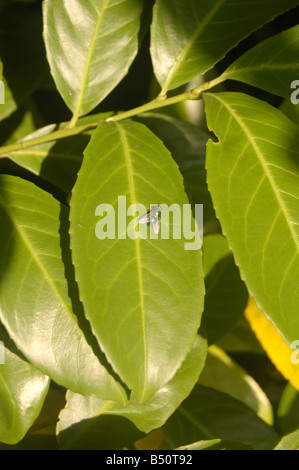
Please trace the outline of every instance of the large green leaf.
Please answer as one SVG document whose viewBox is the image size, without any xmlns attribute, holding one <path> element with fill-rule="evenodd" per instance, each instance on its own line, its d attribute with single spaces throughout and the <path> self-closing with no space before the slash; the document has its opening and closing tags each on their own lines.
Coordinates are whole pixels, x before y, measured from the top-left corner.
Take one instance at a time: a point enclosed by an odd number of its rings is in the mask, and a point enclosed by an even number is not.
<svg viewBox="0 0 299 470">
<path fill-rule="evenodd" d="M 147 402 L 140 405 L 132 395 L 127 407 L 121 407 L 107 401 L 68 392 L 67 397 L 67 405 L 61 412 L 57 429 L 59 434 L 59 441 L 64 448 L 87 447 L 93 438 L 93 445 L 97 448 L 104 448 L 105 442 L 101 442 L 106 431 L 106 426 L 112 426 L 118 423 L 117 418 L 126 418 L 128 429 L 131 429 L 130 421 L 140 430 L 147 433 L 154 429 L 161 427 L 180 404 L 191 392 L 204 365 L 207 351 L 207 341 L 198 336 L 191 350 L 183 364 L 172 379 L 161 389 L 156 392 Z M 119 422 L 125 424 L 125 420 Z"/>
<path fill-rule="evenodd" d="M 86 114 L 105 98 L 108 94 L 121 80 L 126 74 L 138 50 L 138 36 L 140 17 L 142 6 L 142 0 L 69 0 L 65 2 L 58 2 L 54 0 L 44 1 L 44 36 L 50 68 L 57 87 L 66 103 L 76 116 Z"/>
<path fill-rule="evenodd" d="M 159 139 L 142 124 L 134 122 L 124 122 L 120 124 L 101 124 L 93 136 L 84 154 L 84 158 L 73 192 L 71 203 L 71 245 L 80 295 L 88 319 L 97 338 L 109 361 L 120 376 L 135 393 L 140 401 L 144 401 L 170 380 L 183 361 L 191 347 L 200 323 L 204 290 L 200 250 L 185 249 L 185 238 L 174 239 L 173 221 L 162 216 L 161 231 L 169 229 L 169 239 L 154 235 L 152 230 L 144 235 L 148 238 L 129 238 L 135 236 L 132 228 L 126 236 L 126 226 L 131 218 L 124 221 L 124 229 L 117 222 L 115 238 L 98 239 L 95 232 L 98 222 L 103 223 L 104 218 L 96 217 L 98 205 L 110 204 L 110 212 L 117 221 L 127 217 L 126 209 L 132 204 L 142 204 L 145 210 L 142 215 L 154 204 L 177 205 L 178 211 L 185 204 L 191 219 L 192 215 L 184 189 L 183 180 L 170 154 Z M 118 199 L 121 196 L 127 197 L 118 205 Z"/>
<path fill-rule="evenodd" d="M 248 296 L 246 287 L 240 278 L 239 272 L 234 260 L 226 239 L 220 234 L 211 234 L 204 237 L 203 244 L 203 264 L 205 276 L 206 295 L 202 325 L 206 330 L 208 338 L 209 344 L 213 344 L 232 329 L 243 313 L 247 304 Z"/>
<path fill-rule="evenodd" d="M 54 198 L 31 183 L 16 177 L 0 175 L 0 216 L 1 224 L 0 243 L 1 247 L 0 282 L 1 286 L 0 305 L 0 316 L 11 337 L 18 347 L 33 364 L 59 384 L 78 392 L 95 395 L 125 402 L 125 392 L 114 380 L 100 363 L 84 336 L 78 322 L 88 331 L 82 319 L 81 306 L 76 297 L 76 287 L 73 281 L 69 257 L 67 233 L 68 225 L 68 213 L 67 208 L 59 204 Z M 73 314 L 73 307 L 79 319 Z M 69 283 L 65 279 L 66 273 Z"/>
<path fill-rule="evenodd" d="M 299 4 L 298 0 L 254 0 L 237 0 L 233 2 L 229 0 L 214 0 L 206 1 L 190 0 L 187 4 L 179 0 L 157 0 L 155 5 L 151 33 L 151 53 L 155 74 L 164 91 L 175 88 L 202 74 L 211 68 L 234 46 L 242 39 L 276 16 Z"/>
<path fill-rule="evenodd" d="M 299 166 L 298 152 L 299 142 L 298 128 L 279 111 L 266 103 L 240 93 L 221 93 L 204 95 L 209 128 L 214 131 L 219 139 L 219 143 L 207 142 L 207 162 L 208 184 L 217 214 L 234 255 L 242 276 L 250 292 L 263 312 L 267 315 L 288 342 L 298 339 L 299 323 L 298 305 L 299 301 L 299 290 L 298 286 L 299 270 Z"/>
<path fill-rule="evenodd" d="M 244 54 L 238 59 L 226 70 L 222 76 L 227 79 L 236 80 L 261 88 L 269 92 L 285 98 L 289 99 L 292 91 L 290 87 L 295 78 L 299 76 L 299 64 L 298 60 L 299 52 L 299 24 L 270 38 L 261 42 L 256 46 Z"/>
<path fill-rule="evenodd" d="M 43 374 L 19 356 L 17 351 L 1 324 L 0 325 L 0 427 L 0 442 L 8 444 L 14 444 L 22 439 L 39 414 L 49 386 L 49 378 Z"/>
<path fill-rule="evenodd" d="M 7 8 L 0 14 L 0 56 L 3 63 L 3 70 L 5 89 L 5 104 L 0 106 L 0 120 L 4 119 L 17 109 L 20 104 L 35 90 L 44 78 L 48 71 L 48 67 L 45 55 L 44 45 L 42 39 L 42 27 L 40 15 L 38 10 L 21 4 L 17 4 Z"/>
<path fill-rule="evenodd" d="M 226 440 L 239 441 L 256 449 L 264 450 L 273 448 L 275 444 L 279 441 L 279 437 L 273 427 L 269 426 L 257 416 L 254 412 L 241 402 L 223 393 L 201 385 L 197 385 L 189 396 L 169 419 L 163 428 L 166 439 L 171 443 L 172 447 L 177 447 L 201 440 L 220 438 Z"/>
</svg>

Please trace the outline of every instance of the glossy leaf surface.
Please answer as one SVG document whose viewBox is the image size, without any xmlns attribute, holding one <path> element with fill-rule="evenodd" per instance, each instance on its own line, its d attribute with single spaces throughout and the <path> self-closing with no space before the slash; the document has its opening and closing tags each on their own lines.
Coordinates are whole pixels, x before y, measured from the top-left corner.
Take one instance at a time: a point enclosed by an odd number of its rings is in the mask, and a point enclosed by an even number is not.
<svg viewBox="0 0 299 470">
<path fill-rule="evenodd" d="M 219 139 L 219 143 L 208 142 L 207 151 L 207 161 L 208 183 L 216 212 L 240 270 L 241 276 L 245 281 L 249 291 L 260 308 L 275 325 L 288 343 L 298 338 L 299 316 L 298 312 L 299 292 L 297 280 L 299 276 L 299 164 L 298 153 L 299 141 L 298 128 L 279 111 L 266 103 L 240 93 L 205 94 L 206 109 L 209 128 L 214 131 Z"/>
<path fill-rule="evenodd" d="M 228 0 L 211 0 L 207 3 L 196 0 L 190 0 L 187 4 L 179 0 L 158 0 L 155 5 L 151 33 L 151 53 L 155 74 L 163 90 L 173 89 L 204 73 L 212 67 L 234 46 L 242 39 L 276 16 L 299 4 L 297 0 L 289 0 L 282 2 L 278 0 L 239 0 L 232 2 Z"/>
<path fill-rule="evenodd" d="M 298 61 L 299 49 L 299 27 L 298 25 L 259 43 L 244 54 L 231 65 L 228 68 L 222 76 L 228 79 L 241 81 L 290 100 L 291 92 L 292 94 L 291 84 L 299 74 L 299 65 Z"/>
<path fill-rule="evenodd" d="M 1 261 L 1 278 L 0 315 L 3 323 L 17 346 L 34 365 L 58 383 L 70 389 L 101 396 L 125 402 L 125 393 L 121 386 L 115 382 L 98 360 L 79 326 L 77 317 L 73 312 L 73 307 L 80 318 L 80 305 L 76 299 L 76 291 L 69 262 L 67 231 L 68 224 L 67 220 L 68 214 L 67 208 L 61 205 L 50 195 L 27 181 L 12 176 L 0 175 L 0 213 L 2 228 L 0 236 L 2 256 Z M 69 285 L 65 280 L 65 271 L 68 275 Z"/>
<path fill-rule="evenodd" d="M 104 99 L 126 74 L 138 50 L 138 37 L 140 16 L 142 5 L 141 0 L 69 0 L 65 2 L 58 2 L 54 0 L 47 0 L 44 4 L 44 35 L 48 58 L 52 74 L 57 87 L 67 105 L 77 116 L 86 114 Z"/>
<path fill-rule="evenodd" d="M 14 444 L 22 439 L 39 414 L 49 387 L 49 378 L 43 374 L 21 357 L 19 357 L 18 352 L 2 326 L 0 324 L 0 441 L 7 444 Z"/>
<path fill-rule="evenodd" d="M 137 402 L 136 397 L 132 396 L 127 407 L 121 407 L 108 401 L 100 400 L 93 397 L 85 397 L 68 391 L 67 398 L 67 404 L 60 414 L 60 420 L 57 428 L 61 445 L 65 448 L 88 447 L 92 438 L 94 447 L 104 449 L 102 439 L 107 427 L 117 423 L 117 419 L 124 418 L 119 422 L 127 425 L 127 429 L 132 429 L 132 422 L 139 431 L 148 433 L 154 429 L 161 427 L 178 406 L 189 394 L 193 388 L 203 368 L 207 351 L 207 341 L 198 336 L 190 352 L 181 367 L 175 375 L 163 388 L 159 390 L 147 401 L 141 404 Z M 126 436 L 127 442 L 132 437 Z"/>
<path fill-rule="evenodd" d="M 88 145 L 73 193 L 71 203 L 71 245 L 80 295 L 88 319 L 97 338 L 109 361 L 125 383 L 134 391 L 140 401 L 146 400 L 170 379 L 182 363 L 191 347 L 200 323 L 204 290 L 200 250 L 185 249 L 185 241 L 179 224 L 180 239 L 173 237 L 174 223 L 166 218 L 166 207 L 161 219 L 161 235 L 156 235 L 149 229 L 146 235 L 136 236 L 131 224 L 139 224 L 127 215 L 127 209 L 133 204 L 143 204 L 143 213 L 132 209 L 130 216 L 143 216 L 151 205 L 164 204 L 169 206 L 176 203 L 178 212 L 184 203 L 191 217 L 191 212 L 181 176 L 169 153 L 160 140 L 141 124 L 130 122 L 118 124 L 101 124 Z M 104 211 L 110 210 L 111 220 L 106 228 L 106 219 L 98 217 L 104 215 Z"/>
</svg>

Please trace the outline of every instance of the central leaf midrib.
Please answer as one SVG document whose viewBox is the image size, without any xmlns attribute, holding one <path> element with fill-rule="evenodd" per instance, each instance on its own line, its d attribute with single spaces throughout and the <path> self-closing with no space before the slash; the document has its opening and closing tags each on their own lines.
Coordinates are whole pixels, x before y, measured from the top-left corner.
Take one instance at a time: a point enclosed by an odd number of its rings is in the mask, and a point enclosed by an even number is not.
<svg viewBox="0 0 299 470">
<path fill-rule="evenodd" d="M 298 70 L 299 66 L 298 64 L 288 64 L 290 63 L 285 64 L 273 63 L 274 64 L 269 63 L 267 64 L 257 64 L 242 67 L 233 69 L 227 69 L 227 71 L 223 73 L 222 78 L 228 78 L 234 75 L 237 75 L 241 73 L 247 72 L 258 71 L 256 72 L 263 71 L 268 71 L 285 69 L 287 70 L 291 69 Z"/>
<path fill-rule="evenodd" d="M 171 71 L 163 87 L 164 90 L 167 90 L 169 85 L 171 82 L 175 74 L 180 67 L 182 62 L 185 58 L 193 45 L 202 31 L 204 30 L 208 23 L 211 19 L 216 13 L 226 0 L 218 0 L 218 2 L 210 11 L 202 22 L 198 26 L 188 42 L 179 55 L 174 66 Z"/>
<path fill-rule="evenodd" d="M 217 98 L 215 94 L 213 96 L 221 102 L 223 106 L 227 109 L 238 123 L 244 132 L 258 157 L 264 171 L 272 188 L 274 194 L 277 200 L 279 208 L 283 214 L 293 239 L 297 248 L 297 252 L 299 253 L 299 241 L 298 241 L 291 222 L 289 220 L 287 210 L 283 201 L 280 196 L 279 189 L 276 185 L 264 159 L 262 154 L 251 133 L 244 122 L 228 104 L 223 101 L 217 95 Z"/>
<path fill-rule="evenodd" d="M 136 254 L 137 272 L 139 291 L 140 302 L 141 318 L 142 331 L 144 355 L 143 369 L 143 391 L 142 395 L 144 395 L 145 390 L 146 386 L 146 376 L 147 364 L 146 347 L 145 324 L 145 316 L 144 293 L 143 279 L 141 258 L 140 239 L 137 237 L 134 241 L 135 250 Z M 133 169 L 128 142 L 124 130 L 119 123 L 115 123 L 115 124 L 119 130 L 124 151 L 124 156 L 125 156 L 127 172 L 128 176 L 129 190 L 131 197 L 131 204 L 137 203 L 135 184 L 133 174 L 134 174 Z"/>
<path fill-rule="evenodd" d="M 91 40 L 85 62 L 81 81 L 81 85 L 79 94 L 77 100 L 75 109 L 74 114 L 75 115 L 79 114 L 81 106 L 84 100 L 85 92 L 87 87 L 88 81 L 88 77 L 91 66 L 91 60 L 95 50 L 95 45 L 98 38 L 98 33 L 101 26 L 104 14 L 104 11 L 109 0 L 103 0 L 100 9 Z"/>
</svg>

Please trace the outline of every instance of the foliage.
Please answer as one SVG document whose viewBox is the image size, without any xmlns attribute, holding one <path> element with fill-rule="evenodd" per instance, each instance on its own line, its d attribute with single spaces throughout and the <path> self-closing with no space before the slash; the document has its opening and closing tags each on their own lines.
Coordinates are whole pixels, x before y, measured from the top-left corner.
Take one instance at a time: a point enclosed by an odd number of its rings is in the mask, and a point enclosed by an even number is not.
<svg viewBox="0 0 299 470">
<path fill-rule="evenodd" d="M 0 5 L 0 72 L 5 91 L 5 103 L 0 105 L 0 212 L 0 449 L 273 449 L 298 449 L 299 420 L 298 416 L 299 278 L 299 145 L 296 79 L 299 85 L 299 0 L 210 0 L 69 0 L 61 3 L 54 0 L 3 1 Z M 203 203 L 203 217 L 197 209 Z M 184 231 L 188 220 L 191 232 Z"/>
</svg>

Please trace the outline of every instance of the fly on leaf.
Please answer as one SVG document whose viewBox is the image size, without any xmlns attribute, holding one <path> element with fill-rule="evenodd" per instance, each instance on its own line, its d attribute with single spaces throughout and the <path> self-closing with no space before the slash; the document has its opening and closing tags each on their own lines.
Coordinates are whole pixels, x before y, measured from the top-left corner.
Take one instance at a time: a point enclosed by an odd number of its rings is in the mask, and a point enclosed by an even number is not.
<svg viewBox="0 0 299 470">
<path fill-rule="evenodd" d="M 139 219 L 139 223 L 144 224 L 148 224 L 146 225 L 152 226 L 155 234 L 158 234 L 160 230 L 161 216 L 162 209 L 161 207 L 157 205 L 158 206 L 153 206 L 151 210 L 146 213 L 148 214 L 146 214 Z"/>
</svg>

